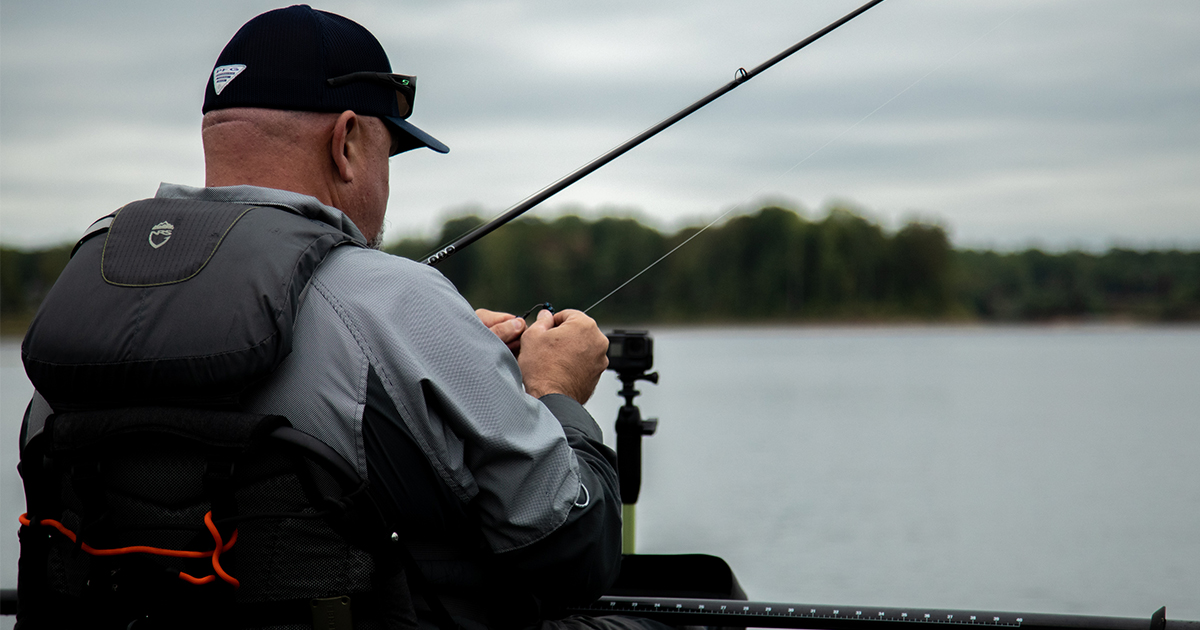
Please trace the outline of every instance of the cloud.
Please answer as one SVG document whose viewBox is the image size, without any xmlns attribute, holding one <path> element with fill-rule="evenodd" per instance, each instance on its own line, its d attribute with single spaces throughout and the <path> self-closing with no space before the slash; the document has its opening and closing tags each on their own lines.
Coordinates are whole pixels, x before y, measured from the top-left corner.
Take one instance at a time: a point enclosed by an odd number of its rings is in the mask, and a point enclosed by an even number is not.
<svg viewBox="0 0 1200 630">
<path fill-rule="evenodd" d="M 1200 247 L 1200 184 L 1194 176 L 1200 161 L 1200 6 L 1192 0 L 1164 0 L 1149 7 L 1109 0 L 982 0 L 965 4 L 913 0 L 885 3 L 572 187 L 549 203 L 548 213 L 567 206 L 639 208 L 663 226 L 775 195 L 816 208 L 831 199 L 850 199 L 893 223 L 916 211 L 947 222 L 959 243 L 1015 247 L 1030 243 L 1103 247 L 1112 242 Z M 474 206 L 496 213 L 731 79 L 737 67 L 753 67 L 856 6 L 844 0 L 723 2 L 673 0 L 651 3 L 607 0 L 583 4 L 534 0 L 383 2 L 344 0 L 316 5 L 360 21 L 380 37 L 397 70 L 421 76 L 414 122 L 452 146 L 446 157 L 418 151 L 394 158 L 389 235 L 434 231 L 448 208 Z M 158 180 L 202 183 L 198 130 L 203 83 L 219 50 L 240 24 L 273 4 L 227 0 L 178 2 L 6 2 L 0 28 L 0 140 L 0 240 L 31 245 L 59 240 L 121 203 L 151 194 Z"/>
</svg>

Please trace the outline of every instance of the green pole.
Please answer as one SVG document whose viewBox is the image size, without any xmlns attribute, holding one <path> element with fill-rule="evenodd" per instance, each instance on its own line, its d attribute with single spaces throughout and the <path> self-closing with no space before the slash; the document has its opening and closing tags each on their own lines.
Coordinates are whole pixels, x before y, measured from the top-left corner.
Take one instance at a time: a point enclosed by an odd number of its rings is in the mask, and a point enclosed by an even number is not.
<svg viewBox="0 0 1200 630">
<path fill-rule="evenodd" d="M 623 543 L 622 548 L 624 554 L 635 554 L 636 516 L 636 504 L 623 504 L 623 513 L 622 511 L 623 523 L 622 537 Z"/>
</svg>

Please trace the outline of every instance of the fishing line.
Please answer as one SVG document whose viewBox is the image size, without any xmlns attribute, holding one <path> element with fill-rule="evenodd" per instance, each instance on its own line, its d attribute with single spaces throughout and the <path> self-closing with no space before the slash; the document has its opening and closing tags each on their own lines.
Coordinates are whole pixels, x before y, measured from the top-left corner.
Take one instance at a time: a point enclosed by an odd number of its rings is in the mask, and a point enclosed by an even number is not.
<svg viewBox="0 0 1200 630">
<path fill-rule="evenodd" d="M 541 310 L 548 310 L 551 314 L 555 313 L 554 308 L 550 302 L 544 302 L 536 304 L 532 307 L 521 316 L 521 319 L 528 319 L 529 316 Z"/>
<path fill-rule="evenodd" d="M 917 85 L 939 70 L 1016 16 L 1021 11 L 1020 7 L 1006 18 L 974 39 L 952 55 L 946 58 L 937 66 L 888 99 L 831 139 L 785 170 L 776 175 L 768 182 L 760 186 L 751 194 L 751 198 L 756 198 L 766 188 L 773 185 L 838 140 Z M 736 210 L 743 208 L 745 204 L 738 204 L 726 211 L 658 259 L 654 261 L 582 312 L 587 313 L 687 244 L 714 225 Z"/>
</svg>

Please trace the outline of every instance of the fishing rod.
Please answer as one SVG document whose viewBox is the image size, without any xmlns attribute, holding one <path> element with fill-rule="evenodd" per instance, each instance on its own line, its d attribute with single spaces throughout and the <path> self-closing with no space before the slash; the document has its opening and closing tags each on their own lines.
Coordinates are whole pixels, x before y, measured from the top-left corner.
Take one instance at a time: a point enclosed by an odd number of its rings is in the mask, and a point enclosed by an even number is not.
<svg viewBox="0 0 1200 630">
<path fill-rule="evenodd" d="M 865 4 L 749 71 L 739 67 L 733 80 L 626 142 L 593 160 L 522 201 L 491 221 L 471 231 L 427 257 L 422 263 L 434 265 L 531 209 L 586 176 L 703 107 L 746 82 L 757 75 L 872 8 L 884 0 L 871 0 Z"/>
<path fill-rule="evenodd" d="M 569 609 L 570 614 L 595 615 L 630 615 L 650 618 L 674 626 L 747 627 L 843 630 L 883 630 L 900 625 L 955 626 L 1023 630 L 1200 630 L 1200 621 L 1167 620 L 1165 606 L 1148 618 L 1137 618 L 1059 614 L 998 612 L 890 607 L 839 606 L 757 602 L 734 600 L 604 596 L 588 606 Z"/>
</svg>

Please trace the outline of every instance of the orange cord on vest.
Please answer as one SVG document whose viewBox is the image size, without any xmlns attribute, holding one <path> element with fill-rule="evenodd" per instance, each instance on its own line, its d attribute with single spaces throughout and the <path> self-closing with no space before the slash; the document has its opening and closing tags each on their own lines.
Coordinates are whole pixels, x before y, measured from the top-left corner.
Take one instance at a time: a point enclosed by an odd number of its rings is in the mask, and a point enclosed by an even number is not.
<svg viewBox="0 0 1200 630">
<path fill-rule="evenodd" d="M 219 577 L 236 588 L 240 585 L 239 581 L 231 576 L 220 566 L 219 557 L 222 552 L 227 551 L 236 543 L 237 537 L 236 528 L 228 543 L 223 543 L 222 538 L 212 519 L 212 514 L 210 510 L 204 517 L 205 524 L 215 543 L 213 551 L 183 551 L 144 546 L 133 546 L 114 549 L 96 549 L 85 543 L 80 544 L 84 552 L 94 556 L 112 556 L 136 553 L 146 553 L 156 555 L 183 558 L 200 558 L 211 557 L 215 574 L 199 578 L 180 572 L 180 579 L 198 585 L 210 583 Z M 60 522 L 52 519 L 41 519 L 40 525 L 53 527 L 73 543 L 77 542 L 77 536 Z M 32 526 L 27 514 L 22 514 L 18 519 L 23 526 Z"/>
</svg>

